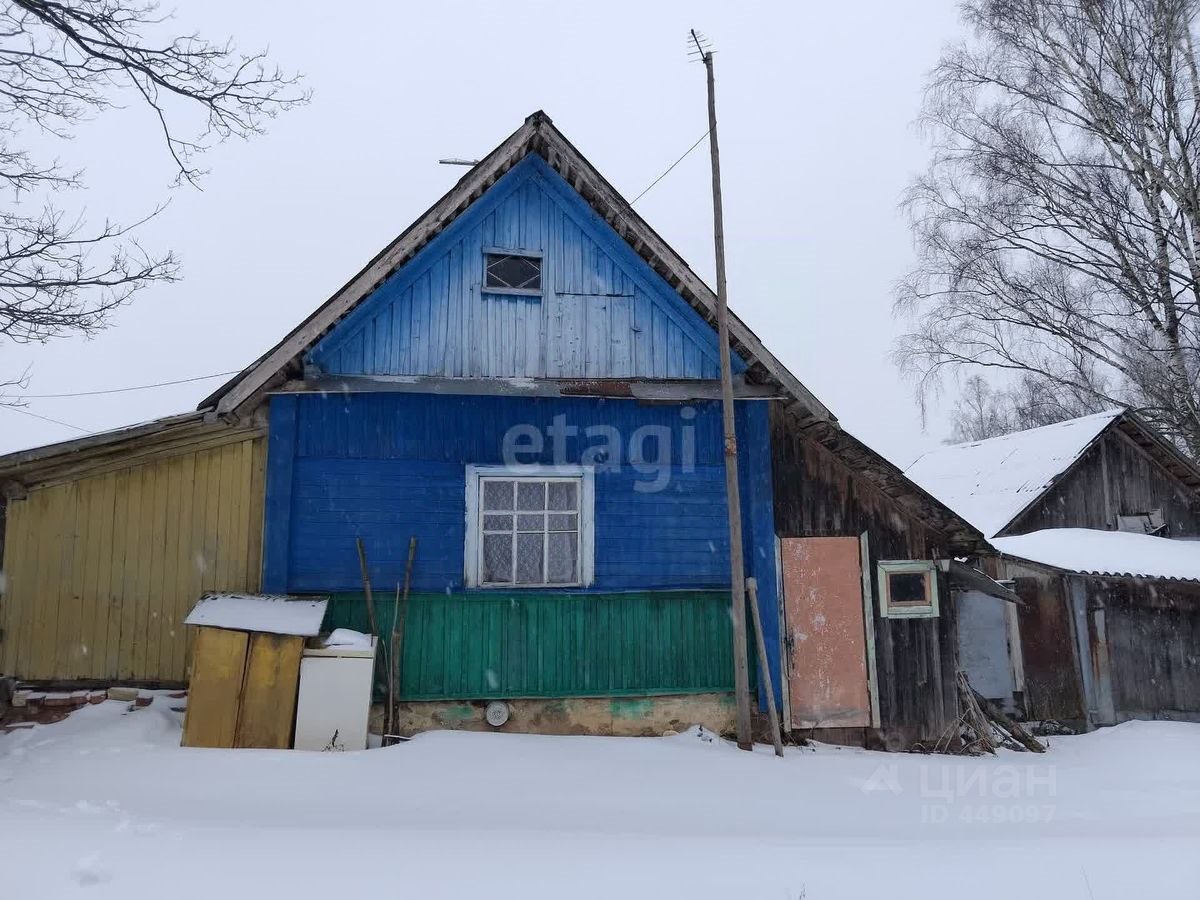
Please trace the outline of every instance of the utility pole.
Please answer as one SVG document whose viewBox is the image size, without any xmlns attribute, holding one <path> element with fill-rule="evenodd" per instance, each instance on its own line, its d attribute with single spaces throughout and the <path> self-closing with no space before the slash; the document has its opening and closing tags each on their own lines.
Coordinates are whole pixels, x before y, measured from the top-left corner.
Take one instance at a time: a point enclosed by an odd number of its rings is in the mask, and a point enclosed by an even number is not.
<svg viewBox="0 0 1200 900">
<path fill-rule="evenodd" d="M 718 326 L 728 520 L 730 541 L 731 607 L 735 693 L 737 707 L 736 722 L 737 743 L 741 749 L 752 750 L 746 629 L 746 599 L 734 402 L 731 367 L 720 167 L 716 114 L 713 52 L 703 37 L 692 28 L 689 41 L 706 69 L 710 152 L 711 158 L 717 293 L 717 322 Z"/>
</svg>

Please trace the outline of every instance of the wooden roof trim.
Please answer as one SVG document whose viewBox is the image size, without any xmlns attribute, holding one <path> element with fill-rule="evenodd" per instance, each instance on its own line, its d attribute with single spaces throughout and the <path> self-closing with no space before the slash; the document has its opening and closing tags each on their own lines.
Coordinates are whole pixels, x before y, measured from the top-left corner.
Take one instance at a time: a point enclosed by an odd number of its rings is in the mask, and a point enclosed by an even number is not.
<svg viewBox="0 0 1200 900">
<path fill-rule="evenodd" d="M 106 448 L 112 445 L 204 423 L 206 416 L 205 411 L 199 410 L 96 434 L 15 452 L 0 456 L 0 477 L 9 477 L 13 472 L 40 464 L 44 464 L 56 458 L 72 456 Z"/>
<path fill-rule="evenodd" d="M 459 182 L 374 258 L 356 275 L 273 348 L 203 401 L 199 408 L 213 407 L 221 415 L 229 414 L 259 393 L 281 374 L 293 360 L 310 347 L 367 296 L 464 210 L 527 153 L 539 120 L 535 114 L 464 176 Z"/>
<path fill-rule="evenodd" d="M 1121 433 L 1130 439 L 1144 452 L 1161 465 L 1186 487 L 1200 494 L 1200 466 L 1159 434 L 1147 423 L 1130 410 L 1118 418 L 1116 424 Z"/>
<path fill-rule="evenodd" d="M 797 422 L 802 434 L 815 442 L 847 464 L 852 466 L 882 494 L 928 524 L 946 537 L 954 550 L 966 553 L 995 553 L 984 534 L 965 520 L 956 512 L 908 478 L 901 469 L 835 423 L 805 421 L 803 408 L 794 404 L 785 410 Z"/>
<path fill-rule="evenodd" d="M 26 488 L 74 479 L 129 466 L 162 456 L 208 449 L 262 436 L 266 433 L 265 424 L 257 423 L 235 426 L 210 417 L 190 416 L 179 421 L 161 420 L 32 451 L 23 451 L 0 458 L 0 481 Z"/>
<path fill-rule="evenodd" d="M 42 463 L 0 478 L 12 490 L 28 491 L 146 465 L 185 454 L 200 453 L 243 442 L 266 437 L 266 426 L 239 427 L 221 423 L 209 423 L 201 427 L 173 432 L 169 435 L 124 442 L 101 451 L 95 450 Z"/>
<path fill-rule="evenodd" d="M 221 416 L 231 414 L 269 388 L 278 386 L 290 365 L 388 277 L 450 223 L 530 151 L 540 154 L 684 299 L 715 327 L 716 296 L 685 262 L 636 212 L 540 110 L 527 118 L 524 124 L 468 172 L 458 183 L 336 293 L 265 355 L 201 402 L 201 408 L 214 407 Z M 798 399 L 818 418 L 836 421 L 834 416 L 762 343 L 737 316 L 730 313 L 730 331 L 732 348 Z"/>
</svg>

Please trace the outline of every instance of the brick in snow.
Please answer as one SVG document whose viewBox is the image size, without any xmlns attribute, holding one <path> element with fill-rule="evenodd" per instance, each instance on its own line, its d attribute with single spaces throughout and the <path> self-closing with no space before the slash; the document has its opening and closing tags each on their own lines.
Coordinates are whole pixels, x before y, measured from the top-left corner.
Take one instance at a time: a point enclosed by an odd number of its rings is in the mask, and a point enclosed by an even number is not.
<svg viewBox="0 0 1200 900">
<path fill-rule="evenodd" d="M 130 687 L 113 686 L 108 689 L 107 694 L 108 699 L 125 702 L 131 702 L 136 700 L 139 694 L 139 689 Z"/>
</svg>

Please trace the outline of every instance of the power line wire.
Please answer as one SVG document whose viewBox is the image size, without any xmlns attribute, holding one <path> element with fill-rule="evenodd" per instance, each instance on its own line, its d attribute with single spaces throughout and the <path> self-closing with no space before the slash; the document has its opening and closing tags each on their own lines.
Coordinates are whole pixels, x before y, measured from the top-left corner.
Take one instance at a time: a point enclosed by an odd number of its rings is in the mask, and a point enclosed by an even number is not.
<svg viewBox="0 0 1200 900">
<path fill-rule="evenodd" d="M 680 163 L 698 147 L 708 136 L 709 132 L 707 131 L 680 157 L 674 162 L 631 201 L 630 205 L 636 204 L 639 200 L 664 178 Z"/>
<path fill-rule="evenodd" d="M 5 409 L 41 420 L 47 422 L 69 428 L 84 434 L 88 434 L 92 433 L 85 429 L 67 422 L 41 415 L 20 407 L 4 404 L 0 404 L 0 409 Z"/>
<path fill-rule="evenodd" d="M 50 399 L 63 399 L 122 393 L 156 388 L 190 383 L 238 374 L 237 370 L 228 372 L 217 373 L 178 380 L 112 389 L 70 393 L 34 395 L 23 395 L 12 398 L 17 400 Z"/>
</svg>

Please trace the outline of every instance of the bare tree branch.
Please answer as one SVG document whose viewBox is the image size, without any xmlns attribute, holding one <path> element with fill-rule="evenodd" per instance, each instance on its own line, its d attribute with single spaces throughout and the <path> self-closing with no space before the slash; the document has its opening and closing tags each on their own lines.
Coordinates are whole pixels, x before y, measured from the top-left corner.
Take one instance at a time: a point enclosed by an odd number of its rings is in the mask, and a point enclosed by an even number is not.
<svg viewBox="0 0 1200 900">
<path fill-rule="evenodd" d="M 35 343 L 68 333 L 91 334 L 107 326 L 111 312 L 151 284 L 175 281 L 179 264 L 172 253 L 147 251 L 132 235 L 135 229 L 160 213 L 161 205 L 135 224 L 90 224 L 82 215 L 65 212 L 58 197 L 84 185 L 82 172 L 64 170 L 57 160 L 40 161 L 20 142 L 29 128 L 61 139 L 71 137 L 76 125 L 130 98 L 147 110 L 159 128 L 179 181 L 195 185 L 203 173 L 197 161 L 206 149 L 231 137 L 247 138 L 262 132 L 271 117 L 309 99 L 297 76 L 281 72 L 263 53 L 240 54 L 230 41 L 213 44 L 194 34 L 176 36 L 154 4 L 123 0 L 0 0 L 0 193 L 7 198 L 0 211 L 0 339 Z"/>
<path fill-rule="evenodd" d="M 913 182 L 906 199 L 918 246 L 918 267 L 898 286 L 897 308 L 912 317 L 915 328 L 897 344 L 900 364 L 928 387 L 946 370 L 990 368 L 1012 372 L 1027 404 L 1003 391 L 990 398 L 1010 411 L 1027 406 L 1071 412 L 1119 403 L 1135 406 L 1190 453 L 1200 456 L 1200 169 L 1196 157 L 1200 139 L 1200 71 L 1193 46 L 1196 0 L 969 0 L 962 9 L 974 39 L 946 51 L 931 76 L 922 121 L 935 142 L 928 172 Z M 982 410 L 978 383 L 962 402 Z"/>
</svg>

